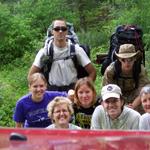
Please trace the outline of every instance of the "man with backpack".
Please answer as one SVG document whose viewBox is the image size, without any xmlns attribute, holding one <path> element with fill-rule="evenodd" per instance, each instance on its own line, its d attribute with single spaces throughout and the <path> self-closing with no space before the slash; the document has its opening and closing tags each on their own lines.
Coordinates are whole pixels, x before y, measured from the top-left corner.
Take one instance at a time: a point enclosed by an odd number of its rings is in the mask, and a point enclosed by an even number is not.
<svg viewBox="0 0 150 150">
<path fill-rule="evenodd" d="M 135 47 L 136 51 L 138 50 L 140 51 L 142 55 L 141 55 L 139 60 L 145 67 L 145 54 L 143 38 L 143 31 L 141 27 L 137 25 L 130 25 L 126 24 L 128 25 L 121 25 L 117 26 L 115 32 L 111 35 L 110 40 L 110 44 L 108 52 L 108 54 L 103 56 L 104 55 L 99 55 L 97 61 L 99 64 L 103 64 L 101 66 L 101 74 L 104 75 L 105 70 L 110 63 L 116 60 L 116 57 L 115 52 L 117 52 L 119 51 L 119 47 L 123 44 L 133 44 Z"/>
<path fill-rule="evenodd" d="M 134 109 L 136 109 L 140 104 L 140 99 L 139 95 L 141 88 L 145 85 L 150 83 L 145 69 L 143 65 L 144 64 L 139 63 L 138 59 L 140 58 L 140 51 L 136 51 L 135 48 L 136 47 L 132 44 L 124 44 L 120 46 L 119 51 L 118 53 L 115 52 L 117 59 L 115 62 L 113 62 L 106 68 L 103 79 L 103 85 L 112 84 L 116 84 L 121 88 L 123 96 L 124 99 L 126 104 Z"/>
<path fill-rule="evenodd" d="M 74 56 L 76 57 L 77 61 L 77 63 L 83 67 L 87 71 L 88 75 L 89 78 L 94 81 L 96 78 L 96 70 L 92 64 L 91 61 L 83 49 L 78 45 L 73 45 L 72 43 L 68 42 L 66 38 L 67 32 L 67 28 L 66 21 L 62 19 L 57 19 L 53 21 L 52 26 L 52 33 L 54 37 L 52 41 L 48 43 L 48 49 L 46 48 L 42 48 L 38 53 L 35 58 L 34 62 L 29 71 L 28 77 L 32 75 L 33 73 L 38 72 L 43 72 L 42 68 L 44 67 L 43 58 L 48 60 L 49 64 L 48 68 L 48 75 L 47 79 L 49 84 L 48 89 L 49 90 L 63 91 L 67 91 L 74 88 L 74 85 L 77 80 L 77 70 L 76 66 L 73 61 Z M 53 56 L 51 57 L 53 57 L 50 61 L 50 57 L 46 58 L 44 57 L 47 57 L 49 52 L 48 50 L 52 48 L 54 50 L 51 50 Z M 73 49 L 73 47 L 75 52 L 71 55 L 71 49 Z"/>
</svg>

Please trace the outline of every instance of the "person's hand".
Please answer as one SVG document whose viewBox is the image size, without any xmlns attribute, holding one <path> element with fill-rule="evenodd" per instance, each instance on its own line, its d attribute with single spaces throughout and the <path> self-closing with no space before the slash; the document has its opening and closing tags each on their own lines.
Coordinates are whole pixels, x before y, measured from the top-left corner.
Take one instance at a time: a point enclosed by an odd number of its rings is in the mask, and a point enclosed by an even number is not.
<svg viewBox="0 0 150 150">
<path fill-rule="evenodd" d="M 130 103 L 126 106 L 133 109 L 134 109 L 132 103 Z"/>
<path fill-rule="evenodd" d="M 74 104 L 74 90 L 70 89 L 68 92 L 68 97 Z"/>
</svg>

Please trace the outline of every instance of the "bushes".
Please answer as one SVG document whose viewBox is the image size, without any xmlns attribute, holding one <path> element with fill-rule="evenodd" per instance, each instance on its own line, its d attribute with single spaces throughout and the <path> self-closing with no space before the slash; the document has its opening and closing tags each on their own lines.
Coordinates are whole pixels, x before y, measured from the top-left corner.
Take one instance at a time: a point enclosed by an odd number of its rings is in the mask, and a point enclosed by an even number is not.
<svg viewBox="0 0 150 150">
<path fill-rule="evenodd" d="M 84 11 L 86 26 L 87 30 L 81 27 L 79 14 L 80 14 L 74 4 L 81 1 L 55 0 L 38 0 L 34 1 L 24 0 L 14 0 L 17 1 L 8 5 L 0 4 L 0 61 L 1 59 L 0 68 L 1 69 L 0 76 L 0 125 L 10 127 L 14 126 L 14 122 L 12 120 L 12 116 L 13 112 L 16 102 L 20 97 L 28 92 L 27 80 L 27 76 L 28 70 L 34 60 L 35 52 L 38 49 L 43 46 L 43 40 L 46 33 L 47 27 L 51 24 L 52 20 L 58 17 L 64 17 L 68 21 L 73 23 L 74 25 L 81 44 L 88 44 L 91 48 L 91 58 L 93 62 L 96 58 L 96 54 L 106 52 L 108 48 L 109 44 L 109 38 L 112 33 L 119 24 L 126 24 L 131 23 L 141 25 L 144 31 L 144 40 L 147 47 L 150 45 L 150 38 L 149 34 L 150 30 L 149 22 L 150 18 L 149 7 L 150 2 L 147 0 L 142 0 L 142 3 L 135 0 L 130 1 L 130 0 L 125 1 L 117 0 L 115 2 L 112 6 L 110 3 L 102 1 L 99 5 L 96 3 L 96 7 L 90 8 L 87 7 L 92 7 L 91 3 L 97 2 L 97 0 L 87 3 L 81 11 L 82 13 Z M 99 71 L 101 66 L 94 64 L 97 70 L 96 89 L 99 92 L 101 88 L 101 82 L 102 78 Z M 146 57 L 146 64 L 148 64 L 149 53 L 147 50 Z M 75 8 L 76 12 L 71 11 Z M 82 3 L 86 2 L 88 1 L 83 0 Z M 7 63 L 10 64 L 3 65 Z"/>
<path fill-rule="evenodd" d="M 31 66 L 34 56 L 34 54 L 31 55 L 29 52 L 26 52 L 22 58 L 23 59 L 19 58 L 12 62 L 12 64 L 6 65 L 1 68 L 0 79 L 0 119 L 0 126 L 11 127 L 15 126 L 14 125 L 14 121 L 13 123 L 12 117 L 16 103 L 17 100 L 28 92 L 27 74 L 30 66 Z"/>
</svg>

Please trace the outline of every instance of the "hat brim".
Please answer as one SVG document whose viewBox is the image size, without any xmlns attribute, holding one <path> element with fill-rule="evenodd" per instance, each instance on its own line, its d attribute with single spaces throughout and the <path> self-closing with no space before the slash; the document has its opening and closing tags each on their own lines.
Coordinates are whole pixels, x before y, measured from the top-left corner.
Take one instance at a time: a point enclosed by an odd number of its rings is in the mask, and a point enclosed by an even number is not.
<svg viewBox="0 0 150 150">
<path fill-rule="evenodd" d="M 103 96 L 102 97 L 103 102 L 104 101 L 110 98 L 115 98 L 119 99 L 120 98 L 120 94 L 114 93 L 108 93 Z"/>
<path fill-rule="evenodd" d="M 138 51 L 135 53 L 127 53 L 117 54 L 115 51 L 115 55 L 119 58 L 131 58 L 136 56 L 140 53 Z"/>
</svg>

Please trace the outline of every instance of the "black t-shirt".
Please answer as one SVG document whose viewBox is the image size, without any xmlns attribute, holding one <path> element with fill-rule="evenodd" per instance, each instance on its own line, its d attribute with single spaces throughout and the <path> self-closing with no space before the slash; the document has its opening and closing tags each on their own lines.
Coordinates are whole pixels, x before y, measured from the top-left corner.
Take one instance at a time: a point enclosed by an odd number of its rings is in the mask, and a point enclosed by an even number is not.
<svg viewBox="0 0 150 150">
<path fill-rule="evenodd" d="M 80 107 L 75 104 L 73 106 L 74 110 L 73 123 L 76 125 L 82 127 L 80 128 L 90 129 L 91 122 L 91 118 L 94 111 L 97 105 L 98 107 L 99 103 L 100 102 L 96 102 L 95 104 L 88 108 L 84 108 L 80 106 Z"/>
</svg>

